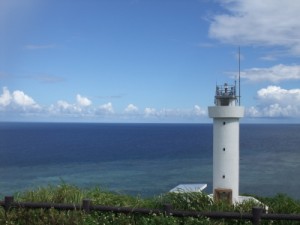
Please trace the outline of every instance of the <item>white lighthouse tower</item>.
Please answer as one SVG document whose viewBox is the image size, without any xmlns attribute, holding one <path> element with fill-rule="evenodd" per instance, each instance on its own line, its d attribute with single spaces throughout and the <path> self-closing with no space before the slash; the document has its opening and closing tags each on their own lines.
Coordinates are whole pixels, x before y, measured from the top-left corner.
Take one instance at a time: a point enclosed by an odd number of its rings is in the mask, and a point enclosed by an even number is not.
<svg viewBox="0 0 300 225">
<path fill-rule="evenodd" d="M 229 85 L 225 83 L 224 85 L 216 85 L 215 102 L 215 106 L 208 107 L 209 117 L 213 119 L 213 194 L 214 200 L 226 200 L 232 203 L 239 202 L 239 119 L 244 116 L 244 107 L 242 107 L 237 104 L 238 98 L 235 85 Z"/>
</svg>

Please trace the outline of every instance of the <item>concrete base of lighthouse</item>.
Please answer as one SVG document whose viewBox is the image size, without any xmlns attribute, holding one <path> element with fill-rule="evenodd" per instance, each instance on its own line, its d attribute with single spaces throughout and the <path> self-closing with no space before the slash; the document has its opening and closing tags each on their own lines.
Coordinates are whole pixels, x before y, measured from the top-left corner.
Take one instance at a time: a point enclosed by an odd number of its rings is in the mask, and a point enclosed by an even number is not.
<svg viewBox="0 0 300 225">
<path fill-rule="evenodd" d="M 236 201 L 232 202 L 232 204 L 237 205 L 237 204 L 241 204 L 247 202 L 253 202 L 257 204 L 258 205 L 259 205 L 263 206 L 267 211 L 268 209 L 268 207 L 255 198 L 250 196 L 238 196 L 236 199 Z M 211 195 L 207 195 L 212 199 L 215 199 L 213 194 L 209 194 Z"/>
</svg>

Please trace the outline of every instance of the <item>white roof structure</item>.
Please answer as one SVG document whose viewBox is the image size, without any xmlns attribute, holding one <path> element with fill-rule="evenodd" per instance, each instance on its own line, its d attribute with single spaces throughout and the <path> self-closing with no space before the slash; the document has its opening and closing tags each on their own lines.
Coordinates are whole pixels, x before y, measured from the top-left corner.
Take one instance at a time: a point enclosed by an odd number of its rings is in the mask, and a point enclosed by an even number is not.
<svg viewBox="0 0 300 225">
<path fill-rule="evenodd" d="M 179 185 L 174 188 L 170 190 L 170 192 L 175 193 L 181 193 L 196 192 L 200 192 L 206 188 L 207 186 L 207 184 L 181 184 Z"/>
</svg>

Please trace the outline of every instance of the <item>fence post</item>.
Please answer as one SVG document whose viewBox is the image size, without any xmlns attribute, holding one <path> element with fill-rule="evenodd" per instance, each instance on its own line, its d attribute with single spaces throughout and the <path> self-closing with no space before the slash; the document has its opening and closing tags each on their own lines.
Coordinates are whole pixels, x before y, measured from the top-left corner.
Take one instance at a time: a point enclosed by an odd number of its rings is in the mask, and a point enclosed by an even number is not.
<svg viewBox="0 0 300 225">
<path fill-rule="evenodd" d="M 172 205 L 170 204 L 164 204 L 163 207 L 164 207 L 165 215 L 169 216 L 173 213 L 171 213 L 172 209 Z"/>
<path fill-rule="evenodd" d="M 4 203 L 4 208 L 6 213 L 10 208 L 12 203 L 13 203 L 14 199 L 14 197 L 12 196 L 5 196 Z"/>
<path fill-rule="evenodd" d="M 91 200 L 89 199 L 83 199 L 82 203 L 82 207 L 84 212 L 89 213 L 90 211 Z"/>
<path fill-rule="evenodd" d="M 252 221 L 253 225 L 259 225 L 261 221 L 261 216 L 263 212 L 263 208 L 259 207 L 253 207 L 252 210 Z"/>
</svg>

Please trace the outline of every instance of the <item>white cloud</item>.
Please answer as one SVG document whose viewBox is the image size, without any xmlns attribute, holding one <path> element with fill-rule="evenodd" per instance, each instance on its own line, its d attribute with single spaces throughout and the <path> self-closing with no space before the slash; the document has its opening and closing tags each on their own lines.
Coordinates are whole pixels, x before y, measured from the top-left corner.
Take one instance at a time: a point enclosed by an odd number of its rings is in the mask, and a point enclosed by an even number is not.
<svg viewBox="0 0 300 225">
<path fill-rule="evenodd" d="M 300 89 L 284 89 L 278 86 L 268 86 L 267 88 L 263 88 L 258 91 L 256 98 L 258 102 L 258 105 L 254 107 L 250 107 L 247 111 L 247 115 L 254 117 L 295 117 L 300 116 Z"/>
<path fill-rule="evenodd" d="M 277 83 L 281 81 L 288 80 L 300 80 L 300 65 L 292 65 L 290 66 L 286 65 L 280 64 L 272 67 L 266 68 L 253 68 L 245 70 L 241 72 L 241 77 L 245 79 L 253 82 L 270 81 L 274 83 Z"/>
<path fill-rule="evenodd" d="M 12 95 L 13 99 L 14 102 L 18 105 L 28 107 L 26 106 L 33 107 L 37 107 L 37 105 L 33 99 L 29 96 L 24 93 L 24 92 L 17 90 L 18 91 L 14 91 Z"/>
<path fill-rule="evenodd" d="M 50 115 L 63 116 L 67 115 L 70 116 L 80 115 L 80 114 L 82 110 L 81 108 L 74 104 L 71 104 L 63 100 L 58 100 L 56 104 L 50 106 L 48 110 L 47 110 Z"/>
<path fill-rule="evenodd" d="M 132 104 L 128 104 L 124 110 L 116 113 L 111 102 L 98 106 L 92 106 L 92 102 L 87 98 L 78 94 L 75 96 L 75 100 L 73 103 L 63 100 L 58 100 L 56 103 L 49 106 L 39 106 L 34 99 L 22 91 L 18 90 L 10 92 L 8 88 L 3 87 L 2 92 L 0 95 L 0 116 L 4 116 L 8 120 L 8 115 L 18 116 L 13 118 L 19 118 L 19 116 L 33 116 L 37 119 L 41 118 L 50 120 L 54 119 L 68 119 L 87 118 L 90 120 L 99 121 L 106 120 L 119 121 L 126 120 L 143 122 L 142 121 L 180 122 L 187 121 L 194 121 L 202 116 L 206 117 L 206 110 L 197 105 L 188 109 L 172 109 L 166 108 L 158 109 L 147 107 L 143 110 L 140 111 L 136 105 Z"/>
<path fill-rule="evenodd" d="M 65 101 L 61 100 L 60 99 L 57 103 L 58 108 L 64 111 L 65 110 L 71 110 L 75 108 L 75 106 Z"/>
<path fill-rule="evenodd" d="M 300 13 L 299 15 L 300 7 L 299 2 L 294 0 L 243 0 L 221 0 L 222 6 L 228 11 L 226 13 L 215 15 L 212 19 L 209 31 L 210 37 L 215 38 L 223 42 L 238 45 L 276 46 L 284 47 L 294 54 L 300 54 Z"/>
<path fill-rule="evenodd" d="M 187 113 L 183 110 L 177 109 L 170 109 L 164 108 L 156 112 L 157 116 L 164 118 L 180 117 L 185 115 Z"/>
<path fill-rule="evenodd" d="M 109 114 L 113 114 L 114 112 L 113 106 L 111 102 L 104 104 L 99 107 L 99 111 L 100 113 Z"/>
<path fill-rule="evenodd" d="M 87 107 L 85 106 L 90 106 L 92 104 L 91 100 L 87 99 L 89 98 L 83 97 L 79 94 L 78 93 L 76 97 L 77 101 L 77 104 L 80 106 Z"/>
<path fill-rule="evenodd" d="M 156 109 L 154 108 L 150 108 L 148 107 L 144 109 L 144 113 L 145 117 L 156 116 L 157 114 L 156 113 Z"/>
<path fill-rule="evenodd" d="M 0 106 L 3 112 L 4 111 L 13 111 L 11 110 L 19 111 L 21 110 L 27 112 L 34 110 L 40 110 L 41 108 L 30 96 L 26 95 L 23 91 L 18 90 L 14 90 L 11 94 L 7 87 L 3 87 L 3 92 L 1 96 L 0 97 Z"/>
<path fill-rule="evenodd" d="M 245 113 L 247 116 L 254 117 L 261 117 L 262 115 L 263 114 L 259 111 L 258 107 L 252 106 L 248 108 L 247 107 L 245 111 L 247 112 Z"/>
<path fill-rule="evenodd" d="M 300 103 L 300 89 L 289 89 L 291 90 L 284 89 L 278 86 L 269 86 L 266 88 L 260 89 L 257 93 L 257 98 L 262 102 L 275 103 L 279 103 L 282 105 L 287 105 L 295 103 Z"/>
<path fill-rule="evenodd" d="M 134 113 L 138 112 L 138 107 L 132 104 L 129 104 L 125 109 L 124 111 L 127 113 Z"/>
<path fill-rule="evenodd" d="M 144 117 L 154 117 L 160 119 L 180 119 L 180 120 L 184 118 L 186 119 L 197 118 L 204 116 L 208 115 L 207 114 L 206 110 L 197 105 L 195 105 L 194 108 L 190 109 L 169 109 L 165 108 L 158 110 L 149 107 L 144 109 Z"/>
<path fill-rule="evenodd" d="M 113 106 L 111 102 L 101 105 L 98 107 L 92 107 L 91 104 L 92 104 L 90 100 L 86 98 L 79 95 L 77 95 L 76 98 L 77 102 L 76 104 L 72 104 L 62 100 L 58 101 L 55 105 L 53 105 L 49 108 L 49 112 L 53 115 L 57 116 L 80 117 L 86 117 L 93 118 L 97 119 L 99 115 L 110 115 L 114 114 L 114 111 Z"/>
<path fill-rule="evenodd" d="M 77 94 L 76 97 L 76 103 L 74 104 L 68 102 L 63 100 L 59 100 L 55 105 L 51 105 L 48 110 L 50 114 L 54 115 L 63 116 L 61 115 L 76 116 L 88 116 L 92 114 L 92 112 L 89 107 L 92 103 L 88 98 L 84 97 L 79 94 Z"/>
<path fill-rule="evenodd" d="M 9 88 L 3 87 L 3 92 L 1 96 L 0 97 L 0 106 L 3 106 L 4 107 L 10 104 L 12 97 L 8 89 Z"/>
<path fill-rule="evenodd" d="M 206 110 L 202 109 L 200 106 L 196 105 L 194 107 L 194 114 L 198 116 L 203 116 L 207 114 Z"/>
</svg>

